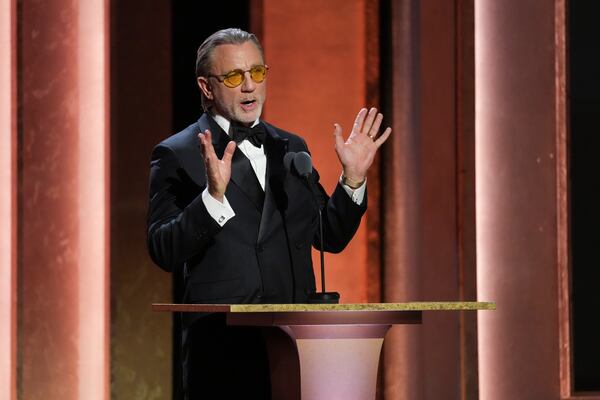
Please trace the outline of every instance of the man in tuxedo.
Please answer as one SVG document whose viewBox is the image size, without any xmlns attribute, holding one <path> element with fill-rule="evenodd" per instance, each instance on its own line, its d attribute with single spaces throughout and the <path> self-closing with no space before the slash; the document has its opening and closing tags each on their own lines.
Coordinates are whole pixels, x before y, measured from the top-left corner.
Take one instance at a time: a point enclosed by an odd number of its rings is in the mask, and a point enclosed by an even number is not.
<svg viewBox="0 0 600 400">
<path fill-rule="evenodd" d="M 261 46 L 254 35 L 238 29 L 226 29 L 211 35 L 198 49 L 196 68 L 197 82 L 201 92 L 204 113 L 196 123 L 158 144 L 152 154 L 148 222 L 148 244 L 152 259 L 166 271 L 182 271 L 184 282 L 183 301 L 193 303 L 303 303 L 316 290 L 311 258 L 311 246 L 319 247 L 318 208 L 322 210 L 324 251 L 340 252 L 352 238 L 366 209 L 366 174 L 378 149 L 392 131 L 388 128 L 380 135 L 381 115 L 374 108 L 360 110 L 348 139 L 344 141 L 340 125 L 335 124 L 334 134 L 335 150 L 342 165 L 342 172 L 339 183 L 330 198 L 319 183 L 319 174 L 314 170 L 306 180 L 283 162 L 287 153 L 308 152 L 307 145 L 301 137 L 278 128 L 260 119 L 266 93 L 268 67 L 265 63 Z M 268 362 L 262 338 L 256 331 L 246 328 L 228 328 L 217 315 L 202 315 L 184 320 L 184 376 L 187 398 L 269 398 Z"/>
</svg>

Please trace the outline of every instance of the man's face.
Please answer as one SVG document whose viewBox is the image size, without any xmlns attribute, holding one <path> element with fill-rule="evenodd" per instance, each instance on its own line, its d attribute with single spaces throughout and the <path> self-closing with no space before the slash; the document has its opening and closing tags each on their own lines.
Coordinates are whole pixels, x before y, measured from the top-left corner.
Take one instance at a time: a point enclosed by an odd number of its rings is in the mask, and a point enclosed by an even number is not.
<svg viewBox="0 0 600 400">
<path fill-rule="evenodd" d="M 266 95 L 266 79 L 260 83 L 254 82 L 250 77 L 249 72 L 245 72 L 245 78 L 242 84 L 234 88 L 227 87 L 215 77 L 198 77 L 198 83 L 205 96 L 214 102 L 215 112 L 230 120 L 236 121 L 247 124 L 254 122 L 261 114 Z M 220 45 L 213 50 L 211 75 L 223 75 L 235 69 L 246 71 L 255 66 L 264 64 L 260 51 L 252 42 L 247 42 L 237 45 L 232 44 Z"/>
</svg>

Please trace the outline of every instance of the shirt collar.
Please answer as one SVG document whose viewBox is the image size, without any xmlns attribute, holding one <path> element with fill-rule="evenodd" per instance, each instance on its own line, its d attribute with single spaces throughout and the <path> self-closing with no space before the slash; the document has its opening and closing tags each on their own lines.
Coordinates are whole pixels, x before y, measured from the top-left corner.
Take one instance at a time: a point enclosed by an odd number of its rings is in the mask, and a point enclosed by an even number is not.
<svg viewBox="0 0 600 400">
<path fill-rule="evenodd" d="M 218 114 L 214 114 L 213 116 L 211 113 L 211 116 L 214 120 L 223 130 L 225 132 L 230 136 L 231 136 L 230 128 L 231 124 L 230 120 Z M 259 122 L 259 118 L 257 118 L 251 126 L 252 127 L 256 126 Z"/>
</svg>

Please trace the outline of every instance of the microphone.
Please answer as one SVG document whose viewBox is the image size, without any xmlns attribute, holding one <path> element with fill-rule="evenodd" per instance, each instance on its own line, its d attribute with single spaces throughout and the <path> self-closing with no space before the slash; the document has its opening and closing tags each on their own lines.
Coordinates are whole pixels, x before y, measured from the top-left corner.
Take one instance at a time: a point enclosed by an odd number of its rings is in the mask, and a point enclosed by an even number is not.
<svg viewBox="0 0 600 400">
<path fill-rule="evenodd" d="M 293 160 L 293 164 L 298 174 L 304 178 L 308 178 L 308 177 L 312 172 L 312 160 L 310 156 L 307 152 L 302 151 L 295 154 Z"/>
<path fill-rule="evenodd" d="M 293 159 L 291 160 L 296 171 L 301 177 L 305 179 L 307 185 L 311 193 L 317 207 L 319 220 L 320 244 L 321 281 L 321 292 L 309 294 L 308 303 L 315 304 L 339 304 L 340 294 L 336 292 L 326 292 L 325 285 L 325 279 L 323 233 L 323 228 L 321 208 L 318 202 L 316 194 L 313 187 L 308 179 L 312 173 L 312 160 L 310 156 L 307 152 L 302 151 L 297 153 L 289 153 L 284 156 L 284 165 L 286 162 L 286 157 L 290 159 L 292 158 L 287 156 L 290 154 L 294 154 Z"/>
</svg>

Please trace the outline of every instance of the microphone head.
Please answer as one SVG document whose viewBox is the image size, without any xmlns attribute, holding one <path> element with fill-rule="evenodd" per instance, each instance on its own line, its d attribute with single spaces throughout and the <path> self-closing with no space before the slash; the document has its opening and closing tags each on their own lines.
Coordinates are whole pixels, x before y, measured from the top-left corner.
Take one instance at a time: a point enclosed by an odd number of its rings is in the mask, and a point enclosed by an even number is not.
<svg viewBox="0 0 600 400">
<path fill-rule="evenodd" d="M 302 151 L 297 153 L 296 153 L 293 160 L 294 166 L 299 175 L 304 177 L 308 177 L 312 172 L 312 160 L 310 156 L 307 152 Z"/>
<path fill-rule="evenodd" d="M 284 167 L 287 172 L 290 172 L 294 158 L 296 154 L 295 152 L 289 152 L 285 154 L 283 160 Z"/>
</svg>

